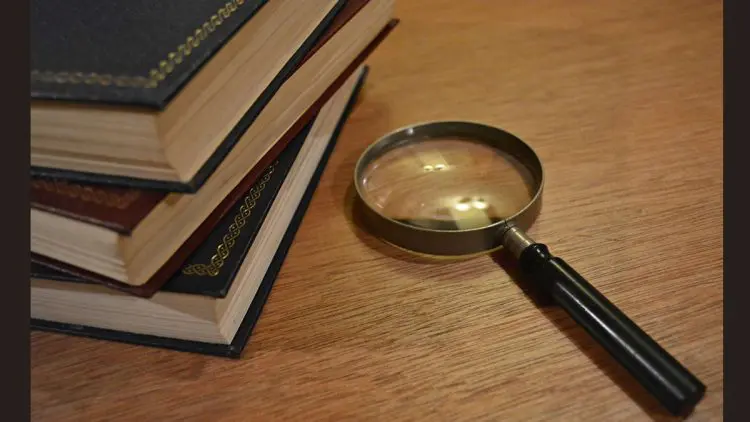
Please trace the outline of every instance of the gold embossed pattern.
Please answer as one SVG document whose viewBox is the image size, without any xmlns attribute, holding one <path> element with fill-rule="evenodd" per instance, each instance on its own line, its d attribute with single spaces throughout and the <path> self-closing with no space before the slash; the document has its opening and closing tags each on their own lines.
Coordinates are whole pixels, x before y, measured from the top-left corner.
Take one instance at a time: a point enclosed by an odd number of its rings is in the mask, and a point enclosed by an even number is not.
<svg viewBox="0 0 750 422">
<path fill-rule="evenodd" d="M 135 190 L 129 190 L 123 194 L 112 193 L 95 187 L 78 185 L 62 181 L 32 180 L 31 185 L 32 189 L 42 190 L 51 193 L 68 197 L 70 198 L 118 209 L 127 209 L 140 195 L 139 191 Z"/>
<path fill-rule="evenodd" d="M 221 242 L 215 247 L 216 251 L 208 263 L 189 264 L 182 269 L 182 274 L 186 275 L 207 276 L 213 277 L 217 276 L 224 265 L 241 232 L 257 203 L 257 202 L 270 179 L 275 167 L 278 162 L 270 166 L 256 185 L 252 187 L 247 195 L 243 198 L 243 202 L 238 212 L 234 217 L 234 221 L 229 227 Z"/>
<path fill-rule="evenodd" d="M 105 87 L 124 87 L 154 89 L 188 56 L 220 26 L 227 19 L 240 7 L 245 4 L 245 0 L 232 0 L 227 2 L 214 14 L 185 38 L 185 42 L 178 45 L 174 50 L 169 52 L 155 67 L 150 70 L 148 76 L 136 76 L 105 74 L 93 72 L 63 72 L 32 70 L 30 73 L 31 81 L 61 84 L 75 84 L 98 85 Z"/>
</svg>

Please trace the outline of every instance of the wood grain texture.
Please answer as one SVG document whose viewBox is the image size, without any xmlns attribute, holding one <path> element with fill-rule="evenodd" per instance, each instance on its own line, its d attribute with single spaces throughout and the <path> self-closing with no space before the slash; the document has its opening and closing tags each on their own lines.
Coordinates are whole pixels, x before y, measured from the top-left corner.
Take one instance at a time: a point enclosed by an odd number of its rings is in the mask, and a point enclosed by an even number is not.
<svg viewBox="0 0 750 422">
<path fill-rule="evenodd" d="M 709 392 L 690 420 L 723 420 L 723 319 L 722 6 L 719 1 L 496 1 L 401 0 L 396 7 L 402 23 L 370 60 L 371 72 L 363 97 L 347 125 L 242 361 L 233 361 L 42 333 L 32 333 L 32 415 L 34 420 L 222 420 L 432 420 L 473 421 L 523 420 L 606 421 L 668 420 L 656 404 L 616 363 L 560 310 L 537 305 L 511 277 L 514 268 L 501 255 L 454 263 L 422 262 L 389 248 L 358 228 L 350 215 L 351 176 L 356 158 L 368 144 L 387 131 L 413 122 L 436 119 L 471 119 L 503 127 L 529 142 L 541 156 L 548 176 L 543 209 L 530 234 L 549 245 L 707 384 Z"/>
</svg>

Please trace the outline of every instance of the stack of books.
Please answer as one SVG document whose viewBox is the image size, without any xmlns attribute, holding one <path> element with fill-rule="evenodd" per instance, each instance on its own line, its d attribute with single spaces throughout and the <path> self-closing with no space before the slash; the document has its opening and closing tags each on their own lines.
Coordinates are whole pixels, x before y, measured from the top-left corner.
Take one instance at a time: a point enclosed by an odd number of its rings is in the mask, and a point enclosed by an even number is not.
<svg viewBox="0 0 750 422">
<path fill-rule="evenodd" d="M 32 328 L 124 342 L 232 357 L 239 357 L 259 316 L 337 138 L 367 75 L 366 59 L 396 25 L 393 0 L 277 0 L 51 1 L 31 1 L 31 304 Z"/>
</svg>

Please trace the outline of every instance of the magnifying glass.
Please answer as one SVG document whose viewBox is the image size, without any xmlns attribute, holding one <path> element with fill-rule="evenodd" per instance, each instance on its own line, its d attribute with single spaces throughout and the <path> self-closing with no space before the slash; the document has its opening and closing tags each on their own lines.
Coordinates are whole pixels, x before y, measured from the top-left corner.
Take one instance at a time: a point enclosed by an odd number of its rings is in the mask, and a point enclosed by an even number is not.
<svg viewBox="0 0 750 422">
<path fill-rule="evenodd" d="M 366 149 L 356 164 L 354 180 L 357 194 L 363 205 L 363 222 L 372 233 L 391 245 L 422 255 L 437 257 L 467 257 L 505 248 L 518 262 L 522 273 L 546 293 L 595 339 L 673 415 L 688 415 L 703 397 L 706 387 L 694 376 L 563 260 L 551 254 L 547 246 L 530 238 L 525 232 L 540 210 L 544 179 L 542 163 L 532 148 L 517 137 L 498 128 L 472 122 L 442 121 L 413 125 L 387 134 Z"/>
</svg>

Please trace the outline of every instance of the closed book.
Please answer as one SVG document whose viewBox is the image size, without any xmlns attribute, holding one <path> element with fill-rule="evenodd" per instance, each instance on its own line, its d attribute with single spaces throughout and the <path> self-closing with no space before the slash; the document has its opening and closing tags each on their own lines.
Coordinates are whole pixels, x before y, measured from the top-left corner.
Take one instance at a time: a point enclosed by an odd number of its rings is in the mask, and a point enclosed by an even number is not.
<svg viewBox="0 0 750 422">
<path fill-rule="evenodd" d="M 191 236 L 195 249 L 185 253 L 190 255 L 182 262 L 172 264 L 150 281 L 141 286 L 132 286 L 35 254 L 31 254 L 31 278 L 38 278 L 88 284 L 97 284 L 137 296 L 150 297 L 158 290 L 181 292 L 191 291 L 190 286 L 196 286 L 192 289 L 195 293 L 201 291 L 210 295 L 221 295 L 221 291 L 208 281 L 229 280 L 233 277 L 216 277 L 220 274 L 235 270 L 241 261 L 230 259 L 230 255 L 235 256 L 242 247 L 250 244 L 247 240 L 256 234 L 274 198 L 303 143 L 309 134 L 316 116 L 296 134 L 286 148 L 255 178 L 251 187 L 236 195 L 227 198 L 210 219 L 214 223 Z"/>
<path fill-rule="evenodd" d="M 290 153 L 279 158 L 278 168 L 289 168 L 275 197 L 271 200 L 265 215 L 249 218 L 246 202 L 241 202 L 226 216 L 217 233 L 236 241 L 225 256 L 226 265 L 216 271 L 211 261 L 203 260 L 224 242 L 207 241 L 198 254 L 160 291 L 150 299 L 136 298 L 40 267 L 33 274 L 31 282 L 31 327 L 35 329 L 150 346 L 230 357 L 239 357 L 258 319 L 335 144 L 345 119 L 339 117 L 348 114 L 365 78 L 366 69 L 360 69 L 350 78 L 322 111 L 296 154 Z M 245 201 L 257 203 L 262 191 L 259 184 L 245 194 Z"/>
<path fill-rule="evenodd" d="M 249 174 L 259 174 L 259 159 L 253 158 L 258 148 L 264 152 L 261 158 L 268 157 L 270 152 L 281 149 L 286 133 L 298 131 L 305 123 L 306 117 L 321 107 L 334 91 L 378 45 L 397 23 L 389 19 L 391 3 L 371 0 L 348 22 L 358 23 L 352 27 L 347 23 L 306 62 L 282 87 L 290 97 L 296 94 L 292 103 L 271 101 L 258 118 L 268 123 L 262 130 L 253 126 L 244 133 L 241 140 L 204 187 L 194 194 L 167 194 L 156 201 L 143 198 L 146 207 L 135 207 L 115 212 L 102 211 L 97 213 L 86 212 L 76 199 L 46 200 L 32 191 L 31 230 L 31 249 L 33 253 L 132 286 L 143 286 L 179 256 L 185 259 L 185 246 L 194 232 L 199 229 L 226 197 L 230 196 Z M 309 83 L 309 73 L 317 72 L 313 83 Z M 134 210 L 138 216 L 124 216 Z M 74 237 L 67 236 L 72 231 L 79 234 Z M 295 79 L 300 72 L 307 74 Z M 141 196 L 149 192 L 139 191 Z"/>
<path fill-rule="evenodd" d="M 239 140 L 237 133 L 250 125 L 283 84 L 305 59 L 345 4 L 344 0 L 267 0 L 127 1 L 36 1 L 31 2 L 31 168 L 33 176 L 179 192 L 193 192 L 201 187 Z"/>
</svg>

